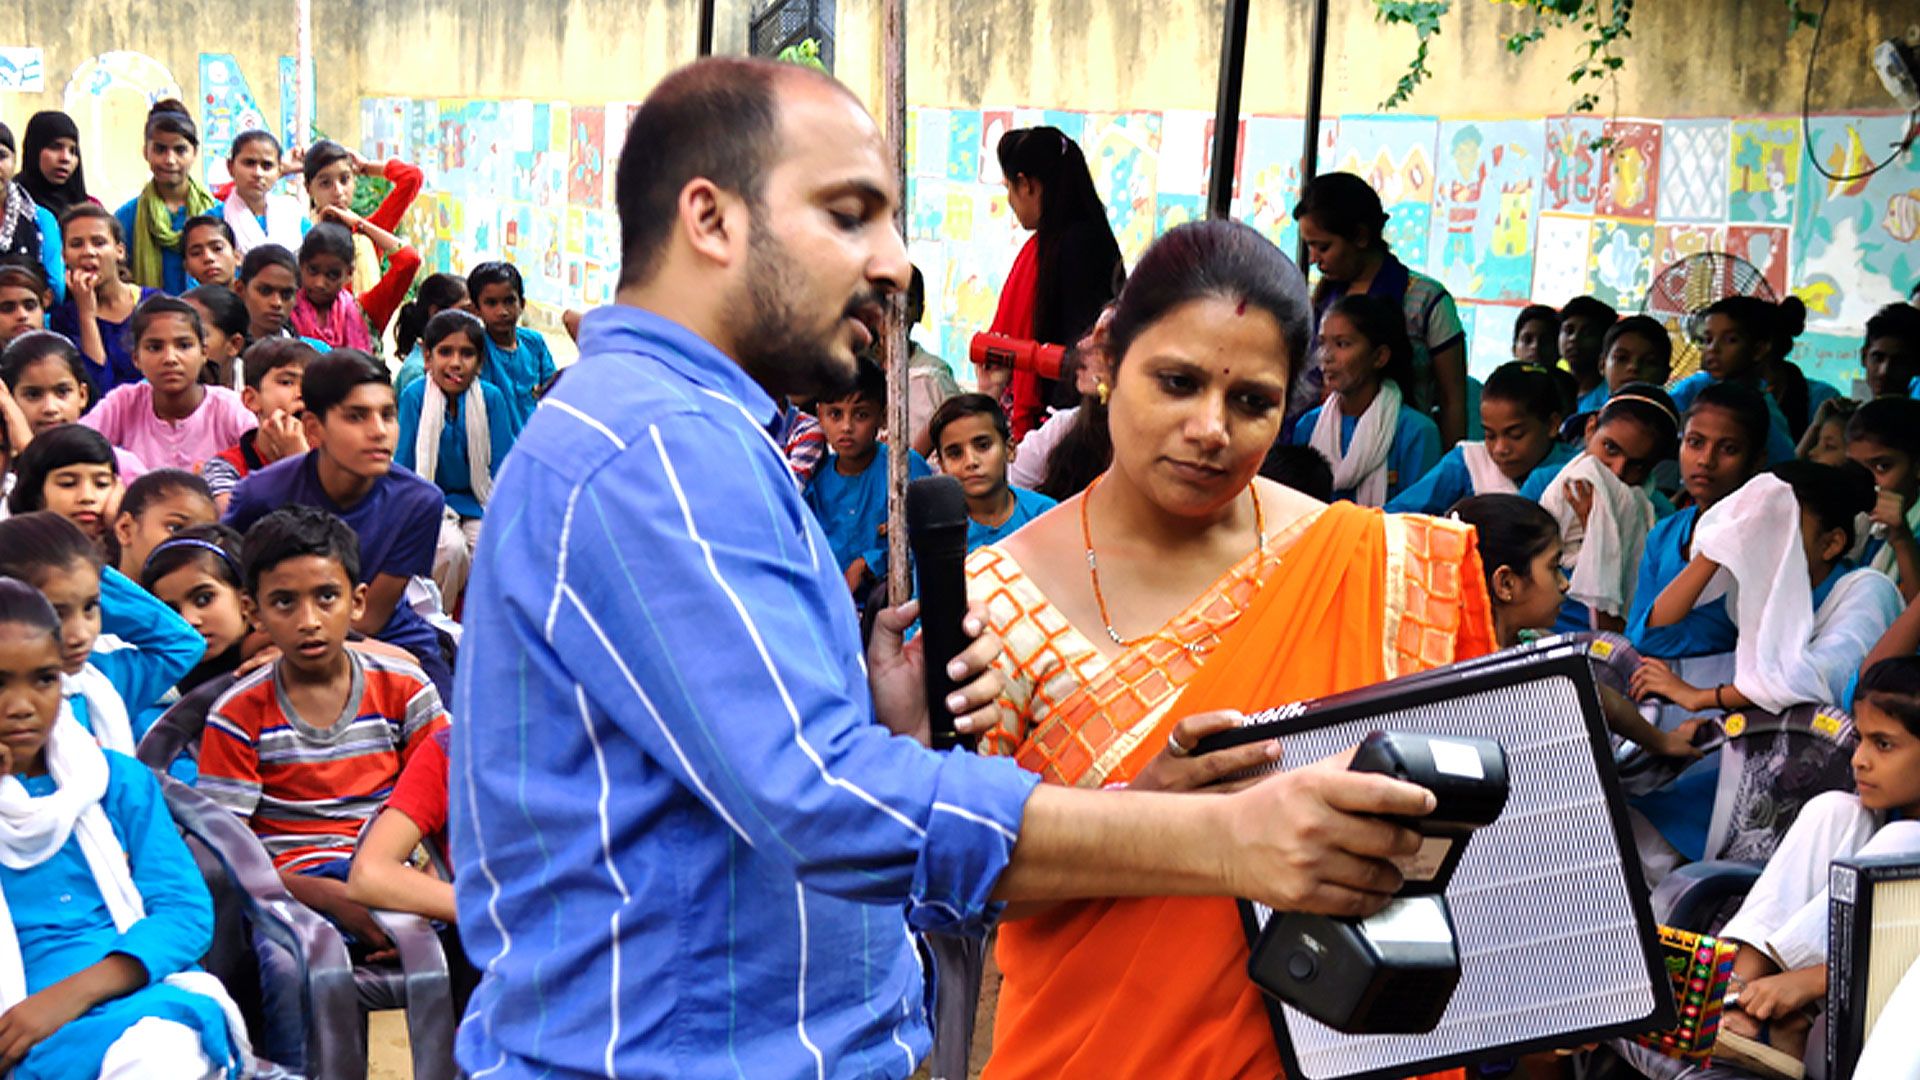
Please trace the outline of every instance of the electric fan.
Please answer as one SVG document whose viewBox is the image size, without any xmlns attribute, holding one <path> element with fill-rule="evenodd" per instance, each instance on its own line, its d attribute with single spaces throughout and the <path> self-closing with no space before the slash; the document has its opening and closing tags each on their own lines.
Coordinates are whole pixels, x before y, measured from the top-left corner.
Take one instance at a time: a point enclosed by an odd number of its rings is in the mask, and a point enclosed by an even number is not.
<svg viewBox="0 0 1920 1080">
<path fill-rule="evenodd" d="M 1710 251 L 1691 254 L 1660 270 L 1642 303 L 1642 313 L 1662 321 L 1674 341 L 1670 382 L 1676 382 L 1699 371 L 1700 356 L 1697 344 L 1704 309 L 1724 298 L 1742 295 L 1773 301 L 1777 299 L 1762 271 L 1751 262 L 1726 252 Z"/>
</svg>

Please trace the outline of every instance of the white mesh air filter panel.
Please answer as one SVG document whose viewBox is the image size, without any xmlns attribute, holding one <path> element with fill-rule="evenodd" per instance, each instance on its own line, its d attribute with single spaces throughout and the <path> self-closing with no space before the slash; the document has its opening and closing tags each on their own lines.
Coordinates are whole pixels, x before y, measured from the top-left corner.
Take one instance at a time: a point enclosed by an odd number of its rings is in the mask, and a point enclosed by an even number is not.
<svg viewBox="0 0 1920 1080">
<path fill-rule="evenodd" d="M 1284 1021 L 1293 1052 L 1288 1074 L 1305 1080 L 1325 1080 L 1382 1072 L 1403 1077 L 1421 1063 L 1528 1043 L 1581 1041 L 1567 1036 L 1643 1021 L 1660 1005 L 1617 831 L 1595 756 L 1594 739 L 1572 678 L 1558 674 L 1428 705 L 1286 734 L 1281 739 L 1289 769 L 1341 752 L 1374 730 L 1487 737 L 1501 742 L 1509 756 L 1510 798 L 1499 820 L 1475 834 L 1446 894 L 1460 940 L 1463 978 L 1437 1030 L 1418 1036 L 1348 1036 L 1289 1008 Z M 1278 712 L 1251 717 L 1249 724 L 1278 719 Z"/>
</svg>

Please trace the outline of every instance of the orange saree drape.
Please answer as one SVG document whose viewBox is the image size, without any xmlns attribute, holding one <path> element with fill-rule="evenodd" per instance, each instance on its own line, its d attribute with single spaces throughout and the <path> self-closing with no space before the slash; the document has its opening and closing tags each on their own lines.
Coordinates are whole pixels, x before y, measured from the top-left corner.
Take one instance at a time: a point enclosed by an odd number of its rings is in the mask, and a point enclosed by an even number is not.
<svg viewBox="0 0 1920 1080">
<path fill-rule="evenodd" d="M 1217 708 L 1257 709 L 1349 689 L 1490 651 L 1492 638 L 1488 599 L 1469 527 L 1413 516 L 1391 518 L 1346 502 L 1324 509 L 1278 552 L 1248 558 L 1163 632 L 1104 666 L 1039 717 L 1043 694 L 1028 698 L 1028 724 L 998 747 L 1054 782 L 1092 786 L 1128 780 L 1159 752 L 1178 717 Z M 1223 898 L 1150 898 L 1067 904 L 1000 928 L 997 957 L 1003 972 L 989 1080 L 1068 1077 L 1139 1078 L 1275 1078 L 1283 1072 L 1263 998 L 1244 972 L 1249 954 L 1235 901 Z M 1014 572 L 991 553 L 975 567 L 975 584 Z M 1002 630 L 1012 652 L 1022 640 L 1017 627 Z M 1183 646 L 1192 642 L 1206 650 L 1197 663 Z M 1057 658 L 1064 647 L 1056 634 L 1046 642 Z"/>
</svg>

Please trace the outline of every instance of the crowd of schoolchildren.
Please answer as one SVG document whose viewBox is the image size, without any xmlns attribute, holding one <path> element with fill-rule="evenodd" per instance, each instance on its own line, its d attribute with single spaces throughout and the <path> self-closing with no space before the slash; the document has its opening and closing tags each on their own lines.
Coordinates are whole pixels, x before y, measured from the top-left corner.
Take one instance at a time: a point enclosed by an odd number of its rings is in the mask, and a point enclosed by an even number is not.
<svg viewBox="0 0 1920 1080">
<path fill-rule="evenodd" d="M 504 261 L 415 281 L 421 258 L 393 232 L 422 183 L 412 165 L 370 162 L 330 141 L 291 154 L 261 130 L 236 138 L 220 192 L 197 180 L 198 129 L 183 105 L 159 102 L 144 127 L 151 183 L 115 212 L 88 195 L 75 123 L 61 112 L 34 115 L 19 143 L 0 125 L 0 470 L 7 488 L 0 529 L 0 986 L 0 1065 L 19 1077 L 203 1075 L 246 1059 L 245 1033 L 221 987 L 194 968 L 212 933 L 208 894 L 150 775 L 128 757 L 173 700 L 225 679 L 196 750 L 168 770 L 251 825 L 292 896 L 335 922 L 363 958 L 391 949 L 369 906 L 455 921 L 452 886 L 411 866 L 416 847 L 444 848 L 450 687 L 462 589 L 495 478 L 556 368 L 541 335 L 522 327 L 521 274 Z M 1734 923 L 1743 991 L 1729 1026 L 1791 1032 L 1824 992 L 1824 890 L 1828 861 L 1857 851 L 1920 851 L 1920 404 L 1920 307 L 1892 304 L 1872 317 L 1860 349 L 1865 383 L 1854 395 L 1805 376 L 1790 357 L 1805 314 L 1798 300 L 1720 299 L 1692 322 L 1701 370 L 1671 385 L 1675 341 L 1665 324 L 1586 298 L 1519 311 L 1510 362 L 1465 387 L 1459 320 L 1443 290 L 1386 255 L 1377 198 L 1331 176 L 1311 183 L 1296 215 L 1321 272 L 1310 401 L 1267 457 L 1266 474 L 1316 497 L 1456 517 L 1477 527 L 1499 644 L 1559 630 L 1621 632 L 1646 659 L 1605 710 L 1616 733 L 1663 757 L 1694 760 L 1703 715 L 1814 702 L 1851 709 L 1860 733 L 1855 791 L 1820 796 L 1802 814 Z M 910 474 L 956 476 L 968 500 L 970 549 L 997 542 L 1088 485 L 1106 466 L 1107 368 L 1099 325 L 1071 351 L 1058 408 L 1016 435 L 1007 396 L 963 391 L 946 362 L 914 344 L 908 379 Z M 848 385 L 790 405 L 786 454 L 859 605 L 886 576 L 886 378 L 865 359 Z M 1651 878 L 1702 854 L 1712 780 L 1702 760 L 1636 804 L 1636 834 Z M 393 192 L 366 218 L 351 210 L 356 178 L 379 175 Z M 925 287 L 916 269 L 907 308 L 918 323 Z M 298 173 L 310 208 L 275 189 Z"/>
</svg>

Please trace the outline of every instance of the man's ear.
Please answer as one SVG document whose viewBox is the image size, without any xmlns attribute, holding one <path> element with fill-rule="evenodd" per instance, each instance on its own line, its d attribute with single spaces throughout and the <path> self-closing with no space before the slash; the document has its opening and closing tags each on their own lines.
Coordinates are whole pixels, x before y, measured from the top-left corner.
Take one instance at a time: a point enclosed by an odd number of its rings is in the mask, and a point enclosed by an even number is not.
<svg viewBox="0 0 1920 1080">
<path fill-rule="evenodd" d="M 744 202 L 734 193 L 726 191 L 704 177 L 696 177 L 682 188 L 677 205 L 678 213 L 677 230 L 696 254 L 719 266 L 730 266 L 740 258 L 747 218 Z"/>
</svg>

